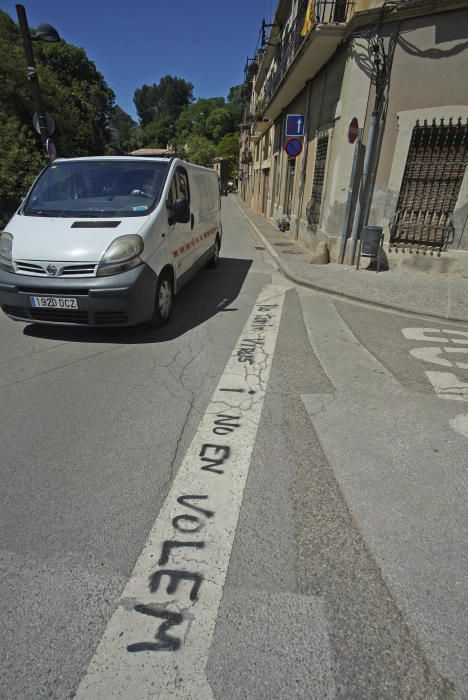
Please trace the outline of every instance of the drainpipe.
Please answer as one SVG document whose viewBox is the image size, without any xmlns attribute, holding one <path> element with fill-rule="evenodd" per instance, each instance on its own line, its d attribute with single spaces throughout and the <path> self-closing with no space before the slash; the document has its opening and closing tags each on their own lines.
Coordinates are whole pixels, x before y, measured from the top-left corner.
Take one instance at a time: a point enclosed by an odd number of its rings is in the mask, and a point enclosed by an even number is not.
<svg viewBox="0 0 468 700">
<path fill-rule="evenodd" d="M 340 243 L 339 263 L 343 265 L 347 240 L 347 236 L 349 228 L 352 202 L 356 183 L 357 169 L 357 165 L 361 148 L 362 140 L 362 129 L 359 129 L 358 137 L 355 144 L 350 181 L 348 192 L 345 214 Z"/>
<path fill-rule="evenodd" d="M 298 206 L 296 224 L 295 239 L 297 240 L 299 237 L 300 220 L 302 208 L 305 185 L 307 163 L 308 145 L 308 129 L 310 106 L 311 82 L 308 80 L 307 87 L 307 98 L 305 120 L 303 141 L 304 147 L 301 174 L 300 189 L 298 199 Z"/>
<path fill-rule="evenodd" d="M 351 245 L 349 262 L 352 266 L 354 262 L 357 244 L 361 229 L 361 222 L 364 227 L 367 223 L 369 212 L 369 201 L 371 178 L 369 177 L 371 165 L 374 157 L 376 138 L 378 134 L 379 115 L 379 111 L 375 110 L 372 113 L 363 167 L 363 172 L 359 192 L 359 196 L 354 217 L 353 226 L 351 236 Z"/>
</svg>

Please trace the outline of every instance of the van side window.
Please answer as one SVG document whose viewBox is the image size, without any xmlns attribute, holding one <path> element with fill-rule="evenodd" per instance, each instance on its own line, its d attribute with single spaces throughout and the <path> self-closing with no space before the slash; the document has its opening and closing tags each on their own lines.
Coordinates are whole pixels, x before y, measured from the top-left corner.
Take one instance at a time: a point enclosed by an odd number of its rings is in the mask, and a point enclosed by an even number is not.
<svg viewBox="0 0 468 700">
<path fill-rule="evenodd" d="M 175 176 L 177 188 L 177 197 L 186 199 L 189 204 L 190 201 L 190 197 L 187 174 L 185 170 L 178 168 Z"/>
<path fill-rule="evenodd" d="M 176 176 L 174 176 L 168 194 L 167 200 L 170 205 L 172 205 L 175 201 L 178 195 L 177 196 Z"/>
</svg>

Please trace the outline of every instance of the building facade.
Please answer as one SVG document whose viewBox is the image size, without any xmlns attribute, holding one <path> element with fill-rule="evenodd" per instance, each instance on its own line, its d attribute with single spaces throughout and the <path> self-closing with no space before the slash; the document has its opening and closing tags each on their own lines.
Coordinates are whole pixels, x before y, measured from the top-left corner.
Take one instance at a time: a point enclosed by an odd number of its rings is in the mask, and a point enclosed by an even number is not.
<svg viewBox="0 0 468 700">
<path fill-rule="evenodd" d="M 254 210 L 277 222 L 323 259 L 345 263 L 354 263 L 363 225 L 382 226 L 384 237 L 384 255 L 389 267 L 468 275 L 468 0 L 279 0 L 268 34 L 246 67 L 244 90 L 246 107 L 241 136 L 240 169 L 240 194 Z M 285 150 L 289 114 L 304 122 L 298 126 L 301 153 L 290 158 Z"/>
</svg>

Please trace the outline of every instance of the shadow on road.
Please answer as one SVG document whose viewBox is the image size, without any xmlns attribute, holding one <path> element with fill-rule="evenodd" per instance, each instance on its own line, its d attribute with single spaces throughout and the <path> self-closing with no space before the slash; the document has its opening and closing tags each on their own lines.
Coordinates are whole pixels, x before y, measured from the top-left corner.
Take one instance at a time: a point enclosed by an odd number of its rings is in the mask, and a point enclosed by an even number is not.
<svg viewBox="0 0 468 700">
<path fill-rule="evenodd" d="M 213 270 L 202 269 L 176 296 L 173 315 L 167 326 L 160 329 L 153 329 L 145 325 L 119 328 L 95 328 L 71 326 L 53 326 L 34 324 L 27 325 L 24 330 L 24 334 L 32 337 L 73 342 L 130 344 L 163 342 L 177 338 L 193 328 L 203 323 L 216 314 L 224 311 L 228 313 L 230 304 L 236 299 L 252 264 L 252 260 L 221 258 L 218 267 Z"/>
</svg>

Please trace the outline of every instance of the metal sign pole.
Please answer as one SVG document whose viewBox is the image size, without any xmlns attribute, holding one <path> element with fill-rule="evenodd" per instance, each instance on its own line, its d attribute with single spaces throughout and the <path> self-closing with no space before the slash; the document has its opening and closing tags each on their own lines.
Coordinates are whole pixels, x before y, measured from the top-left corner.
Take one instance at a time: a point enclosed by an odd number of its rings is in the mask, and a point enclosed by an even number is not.
<svg viewBox="0 0 468 700">
<path fill-rule="evenodd" d="M 378 112 L 374 111 L 372 113 L 364 161 L 362 178 L 359 192 L 359 196 L 355 212 L 352 232 L 351 237 L 351 247 L 349 263 L 352 265 L 355 257 L 357 244 L 360 234 L 361 221 L 366 210 L 368 195 L 369 173 L 371 162 L 374 152 L 374 144 L 378 129 L 378 120 L 379 116 Z"/>
<path fill-rule="evenodd" d="M 354 145 L 354 152 L 349 186 L 346 207 L 345 214 L 341 236 L 339 259 L 340 264 L 343 264 L 344 260 L 349 226 L 349 222 L 352 203 L 357 177 L 357 167 L 362 140 L 361 139 L 362 130 L 359 128 L 359 134 Z"/>
<path fill-rule="evenodd" d="M 19 25 L 23 43 L 27 66 L 27 75 L 30 82 L 36 111 L 38 115 L 39 129 L 44 155 L 48 158 L 47 140 L 49 136 L 38 79 L 27 19 L 24 6 L 18 4 L 16 7 Z"/>
</svg>

